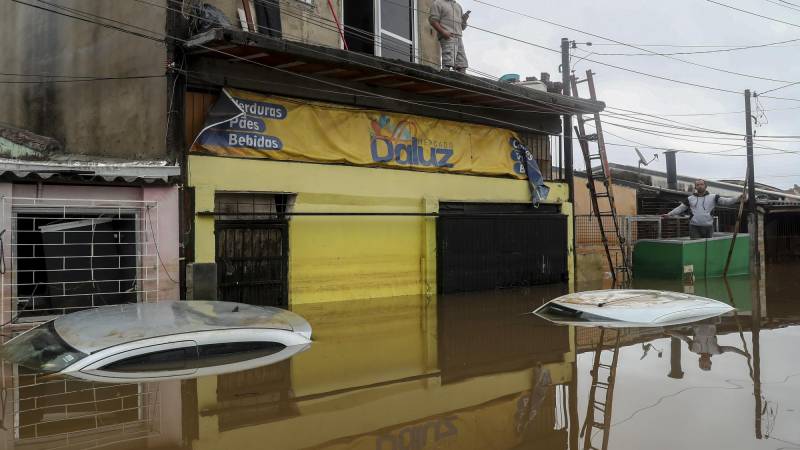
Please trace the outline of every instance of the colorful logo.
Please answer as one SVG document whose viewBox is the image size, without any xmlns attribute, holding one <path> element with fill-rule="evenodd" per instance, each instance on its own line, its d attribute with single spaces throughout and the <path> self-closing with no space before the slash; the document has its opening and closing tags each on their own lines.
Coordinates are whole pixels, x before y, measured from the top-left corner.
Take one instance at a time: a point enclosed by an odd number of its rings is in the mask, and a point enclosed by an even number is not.
<svg viewBox="0 0 800 450">
<path fill-rule="evenodd" d="M 419 130 L 415 121 L 404 119 L 394 123 L 391 118 L 385 115 L 381 115 L 376 118 L 370 118 L 371 154 L 373 162 L 389 162 L 393 161 L 399 164 L 432 167 L 454 167 L 450 161 L 454 151 L 451 145 L 418 138 Z M 426 148 L 424 144 L 431 144 Z"/>
</svg>

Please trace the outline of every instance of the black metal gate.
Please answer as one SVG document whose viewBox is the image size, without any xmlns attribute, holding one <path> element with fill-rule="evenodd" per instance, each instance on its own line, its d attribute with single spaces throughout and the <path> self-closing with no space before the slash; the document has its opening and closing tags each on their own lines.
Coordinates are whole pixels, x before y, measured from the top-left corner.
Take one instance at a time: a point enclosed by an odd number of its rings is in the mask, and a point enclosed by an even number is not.
<svg viewBox="0 0 800 450">
<path fill-rule="evenodd" d="M 287 275 L 288 261 L 288 224 L 284 221 L 232 221 L 220 220 L 215 223 L 218 299 L 263 306 L 275 306 L 284 307 L 288 306 L 288 279 Z"/>
<path fill-rule="evenodd" d="M 437 223 L 437 264 L 438 292 L 446 293 L 488 290 L 502 288 L 562 282 L 568 279 L 567 256 L 567 217 L 552 210 L 546 209 L 544 204 L 539 210 L 519 210 L 513 207 L 503 213 L 503 208 L 493 208 L 485 212 L 467 209 L 449 213 L 442 207 Z"/>
</svg>

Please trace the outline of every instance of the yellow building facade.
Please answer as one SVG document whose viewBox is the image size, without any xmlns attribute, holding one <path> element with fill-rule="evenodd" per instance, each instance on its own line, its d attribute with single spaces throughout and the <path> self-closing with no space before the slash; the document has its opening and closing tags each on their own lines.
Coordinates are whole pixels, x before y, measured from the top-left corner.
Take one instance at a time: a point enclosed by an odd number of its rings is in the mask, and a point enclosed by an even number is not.
<svg viewBox="0 0 800 450">
<path fill-rule="evenodd" d="M 260 160 L 191 155 L 188 164 L 189 182 L 195 191 L 195 263 L 211 263 L 215 262 L 215 196 L 227 192 L 295 193 L 293 213 L 438 213 L 440 202 L 473 202 L 530 204 L 528 181 L 505 178 L 341 165 Z M 309 303 L 425 294 L 430 296 L 436 292 L 436 215 L 382 216 L 298 215 L 288 219 L 289 249 L 288 280 L 290 305 Z M 557 205 L 568 220 L 567 230 L 572 230 L 572 204 L 566 201 L 568 188 L 562 183 L 547 183 L 551 190 L 547 201 Z M 572 238 L 568 233 L 568 267 L 572 267 Z"/>
</svg>

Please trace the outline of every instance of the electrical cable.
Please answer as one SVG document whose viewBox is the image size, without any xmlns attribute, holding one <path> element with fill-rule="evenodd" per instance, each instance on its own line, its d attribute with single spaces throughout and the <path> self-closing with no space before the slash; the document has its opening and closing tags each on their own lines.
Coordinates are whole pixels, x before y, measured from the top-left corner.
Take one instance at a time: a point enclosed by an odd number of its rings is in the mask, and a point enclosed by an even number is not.
<svg viewBox="0 0 800 450">
<path fill-rule="evenodd" d="M 350 90 L 361 93 L 372 94 L 369 92 L 347 86 L 342 86 L 328 81 L 315 79 L 312 77 L 263 64 L 247 59 L 216 49 L 201 45 L 197 47 L 203 48 L 209 51 L 221 54 L 253 64 L 292 75 L 297 77 L 309 79 L 318 82 L 344 88 Z M 450 112 L 457 112 L 469 116 L 471 116 L 498 123 L 502 123 L 508 125 L 541 133 L 547 133 L 544 131 L 522 125 L 474 114 L 466 113 L 462 111 L 455 111 L 444 108 L 433 106 L 428 107 L 442 110 Z M 373 94 L 377 97 L 384 98 L 420 106 L 427 106 L 413 101 L 377 94 Z M 45 8 L 38 7 L 36 8 L 54 13 L 63 15 L 63 13 Z M 178 41 L 187 42 L 183 39 L 167 35 L 168 38 Z M 13 0 L 18 3 L 28 4 L 19 0 Z M 369 66 L 377 69 L 381 69 L 373 66 Z M 393 71 L 386 71 L 391 73 Z"/>
<path fill-rule="evenodd" d="M 710 50 L 695 51 L 681 52 L 661 53 L 661 55 L 671 56 L 676 55 L 685 55 L 706 54 L 728 52 L 738 51 L 758 48 L 773 47 L 780 47 L 784 44 L 796 42 L 800 42 L 800 38 L 793 39 L 763 44 L 740 46 L 732 46 L 729 48 L 725 48 Z M 594 54 L 601 56 L 658 56 L 657 54 L 651 53 L 620 53 L 594 52 Z M 670 47 L 668 46 L 635 44 L 639 47 Z M 622 45 L 620 44 L 606 44 L 609 45 Z M 594 45 L 604 45 L 592 43 Z M 709 46 L 712 47 L 720 47 L 718 46 Z M 690 47 L 697 47 L 695 46 L 687 46 Z"/>
<path fill-rule="evenodd" d="M 639 71 L 591 59 L 585 58 L 588 61 L 605 66 L 649 77 L 681 84 L 722 92 L 732 93 L 741 96 L 741 92 L 690 82 L 677 80 L 662 76 Z M 586 32 L 545 20 L 514 11 L 479 0 L 474 0 L 478 3 L 493 7 L 546 23 L 575 31 L 635 48 L 644 51 L 649 51 L 641 48 L 605 37 Z M 491 31 L 472 25 L 469 27 L 479 30 L 511 40 L 529 45 L 552 52 L 560 54 L 560 50 L 554 49 L 511 36 Z M 756 76 L 738 73 L 679 59 L 680 58 L 668 57 L 685 63 L 740 76 L 784 83 L 789 81 Z M 795 101 L 800 101 L 800 99 L 795 99 Z M 651 52 L 657 54 L 657 52 Z"/>
<path fill-rule="evenodd" d="M 94 21 L 85 18 L 51 10 L 46 8 L 19 0 L 11 0 L 17 3 L 22 4 L 33 8 L 54 13 L 55 13 L 81 21 L 98 25 L 107 28 L 133 35 L 160 43 L 165 43 L 165 40 L 146 35 L 141 33 L 137 33 L 120 27 Z M 103 19 L 108 21 L 120 23 L 132 27 L 141 28 L 128 23 L 116 21 L 111 19 L 105 18 Z M 55 4 L 49 4 L 62 9 L 72 9 Z M 159 34 L 151 30 L 143 29 L 154 34 Z M 43 3 L 48 4 L 49 3 L 38 0 Z M 82 12 L 84 14 L 88 14 L 90 13 Z"/>
<path fill-rule="evenodd" d="M 615 123 L 607 120 L 605 123 L 616 127 L 626 129 L 640 133 L 653 135 L 681 141 L 700 143 L 709 145 L 728 146 L 735 146 L 735 144 L 728 144 L 716 142 L 702 141 L 680 137 L 673 137 L 676 136 L 686 136 L 693 137 L 695 136 L 668 132 L 662 132 L 623 125 Z M 800 151 L 782 149 L 775 147 L 765 146 L 754 146 L 754 148 L 771 150 L 775 150 L 781 153 L 788 154 L 800 154 Z M 724 138 L 715 138 L 719 140 Z"/>
<path fill-rule="evenodd" d="M 789 81 L 756 75 L 746 74 L 725 69 L 715 67 L 682 59 L 676 57 L 653 51 L 604 36 L 560 24 L 524 13 L 490 3 L 483 0 L 473 0 L 477 3 L 481 4 L 524 17 L 558 27 L 566 29 L 590 36 L 620 44 L 642 51 L 677 61 L 687 64 L 742 77 L 782 83 L 789 83 Z"/>
<path fill-rule="evenodd" d="M 223 51 L 202 45 L 196 47 L 212 52 L 221 54 L 234 59 L 298 77 L 355 91 L 369 94 L 369 92 L 325 80 L 321 80 L 302 74 L 260 63 Z M 431 106 L 430 108 L 440 109 L 455 113 L 471 116 L 504 124 L 541 133 L 547 133 L 543 130 L 540 130 L 522 125 L 483 116 Z M 503 94 L 510 95 L 514 98 L 500 97 L 489 93 L 473 91 L 466 89 L 462 89 L 468 92 L 472 92 L 496 98 L 500 100 L 522 103 L 515 98 L 517 98 L 531 102 L 531 99 L 498 90 L 494 91 Z M 399 101 L 419 106 L 426 106 L 407 100 L 389 96 L 375 94 L 376 97 Z M 386 72 L 400 75 L 400 73 L 363 63 L 356 63 L 359 65 Z M 165 34 L 164 37 L 185 43 L 188 40 Z M 35 8 L 61 15 L 66 15 L 60 12 L 39 7 Z M 325 53 L 325 55 L 332 56 L 341 60 L 348 61 L 348 59 Z M 443 83 L 429 80 L 422 80 L 432 83 L 447 86 Z M 17 3 L 28 5 L 28 3 L 21 0 L 11 0 Z M 380 59 L 382 63 L 397 64 L 390 61 Z M 444 79 L 450 81 L 448 77 L 437 75 L 438 78 Z M 467 85 L 485 88 L 487 86 L 481 86 L 469 83 Z M 324 53 L 312 48 L 307 49 L 313 52 Z M 420 79 L 419 77 L 404 75 L 411 78 Z M 37 0 L 48 5 L 49 3 L 42 0 Z M 103 19 L 102 15 L 95 17 Z"/>
<path fill-rule="evenodd" d="M 155 235 L 154 229 L 152 225 L 152 220 L 150 214 L 150 210 L 151 206 L 149 204 L 146 208 L 146 213 L 151 234 L 156 252 L 158 258 L 162 268 L 169 279 L 171 281 L 175 284 L 180 284 L 173 277 L 167 269 L 163 260 L 160 254 L 160 252 L 157 239 Z"/>
<path fill-rule="evenodd" d="M 476 91 L 472 91 L 468 89 L 464 89 L 465 91 L 488 96 L 501 100 L 508 101 L 513 101 L 528 106 L 528 103 L 524 103 L 508 98 Z M 392 61 L 370 55 L 364 54 L 362 55 L 383 64 L 393 64 L 399 67 L 405 67 L 401 64 L 393 63 Z M 550 109 L 545 108 L 544 111 L 550 111 L 562 113 L 570 112 L 567 108 L 554 105 L 550 105 Z M 530 102 L 531 99 L 493 88 L 492 90 L 497 93 L 504 94 Z M 342 57 L 321 52 L 312 48 L 308 48 L 310 51 L 339 59 L 346 62 L 351 60 Z M 379 67 L 374 66 L 362 63 L 357 64 L 382 71 L 400 75 L 399 73 Z M 136 1 L 153 6 L 178 11 L 173 9 L 159 5 L 153 4 L 143 0 L 136 0 Z M 485 89 L 488 86 L 483 86 L 472 83 L 466 82 L 468 86 Z M 437 74 L 434 75 L 438 78 L 448 81 L 453 81 L 449 77 Z M 255 63 L 261 66 L 272 68 L 273 67 L 258 63 L 255 61 L 244 59 L 244 61 Z M 429 80 L 423 80 L 444 86 L 449 86 L 449 84 L 433 82 Z M 245 33 L 264 37 L 256 33 L 246 31 Z M 408 75 L 404 76 L 420 80 L 421 78 Z M 273 30 L 267 27 L 258 26 L 262 29 Z M 170 36 L 172 38 L 183 42 L 182 39 Z M 300 75 L 290 71 L 285 72 L 295 75 Z M 225 52 L 220 53 L 235 57 L 235 55 L 231 55 Z M 351 90 L 352 88 L 345 86 L 341 86 Z M 538 111 L 534 110 L 530 112 L 541 112 L 541 110 Z M 189 17 L 197 17 L 190 14 Z M 263 2 L 268 0 L 257 0 Z M 46 3 L 42 0 L 37 0 Z M 554 107 L 558 109 L 551 109 Z M 279 70 L 281 69 L 273 68 Z"/>
<path fill-rule="evenodd" d="M 153 6 L 161 7 L 162 8 L 180 12 L 182 12 L 171 8 L 160 5 L 154 4 L 146 1 L 140 0 L 136 0 L 136 1 Z M 508 37 L 516 41 L 523 42 L 533 45 L 536 45 L 531 43 L 514 38 Z M 258 1 L 263 3 L 269 0 L 258 0 Z M 492 75 L 481 72 L 483 74 L 493 77 Z M 269 27 L 267 27 L 260 26 L 258 27 L 264 29 Z M 552 51 L 557 52 L 557 50 L 550 49 L 546 49 Z M 92 15 L 92 16 L 102 18 L 101 16 Z M 478 27 L 472 26 L 472 28 L 481 29 Z M 52 4 L 47 2 L 42 2 L 46 4 Z M 89 14 L 82 11 L 79 11 L 82 13 Z M 463 106 L 465 105 L 458 104 L 458 106 Z M 68 8 L 69 9 L 75 11 L 74 9 Z M 136 27 L 134 25 L 130 24 L 129 25 Z M 119 23 L 124 23 L 122 22 L 116 21 Z M 298 15 L 298 18 L 302 19 L 304 18 L 300 18 Z M 485 31 L 489 32 L 489 29 Z M 25 4 L 24 1 L 23 4 Z M 192 16 L 191 13 L 190 16 Z M 496 34 L 498 33 L 493 33 Z M 480 71 L 475 71 L 478 72 Z"/>
<path fill-rule="evenodd" d="M 167 75 L 160 75 L 123 76 L 84 77 L 71 79 L 51 79 L 47 76 L 39 76 L 39 78 L 48 78 L 33 81 L 25 80 L 0 80 L 0 84 L 31 84 L 54 83 L 69 83 L 92 82 L 98 81 L 121 80 L 144 79 L 163 78 Z M 34 75 L 26 75 L 30 78 L 37 77 Z"/>
</svg>

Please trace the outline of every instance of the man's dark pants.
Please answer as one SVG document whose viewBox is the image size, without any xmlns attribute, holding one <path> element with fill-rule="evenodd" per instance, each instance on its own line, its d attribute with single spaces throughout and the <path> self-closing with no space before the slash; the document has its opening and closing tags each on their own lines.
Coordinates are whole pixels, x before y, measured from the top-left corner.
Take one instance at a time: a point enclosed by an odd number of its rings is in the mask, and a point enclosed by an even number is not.
<svg viewBox="0 0 800 450">
<path fill-rule="evenodd" d="M 692 239 L 707 238 L 711 238 L 713 234 L 713 228 L 711 225 L 707 226 L 703 226 L 693 225 L 689 224 L 690 238 Z"/>
</svg>

